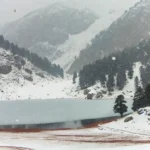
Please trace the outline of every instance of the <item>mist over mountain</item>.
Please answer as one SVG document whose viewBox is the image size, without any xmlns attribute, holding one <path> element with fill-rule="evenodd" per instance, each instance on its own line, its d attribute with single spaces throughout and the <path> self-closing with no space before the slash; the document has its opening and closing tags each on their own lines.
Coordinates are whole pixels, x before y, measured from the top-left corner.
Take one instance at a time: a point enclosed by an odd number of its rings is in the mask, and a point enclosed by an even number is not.
<svg viewBox="0 0 150 150">
<path fill-rule="evenodd" d="M 106 29 L 116 20 L 122 15 L 125 10 L 134 5 L 135 1 L 136 2 L 140 0 L 126 0 L 121 1 L 115 0 L 95 0 L 94 2 L 90 0 L 85 1 L 73 0 L 69 1 L 67 0 L 62 1 L 64 2 L 60 1 L 51 5 L 31 12 L 26 15 L 20 19 L 6 25 L 1 29 L 0 33 L 4 35 L 4 37 L 12 41 L 20 46 L 27 48 L 32 52 L 36 53 L 43 57 L 47 56 L 49 60 L 55 63 L 60 65 L 67 71 L 76 58 L 79 56 L 81 50 L 85 49 L 87 44 L 91 44 L 91 40 L 101 31 Z M 40 4 L 47 4 L 46 0 L 45 0 Z M 35 7 L 33 4 L 33 10 Z M 52 1 L 49 2 L 52 3 Z"/>
<path fill-rule="evenodd" d="M 125 48 L 137 45 L 142 39 L 149 39 L 150 37 L 150 25 L 149 27 L 150 21 L 149 17 L 150 13 L 150 1 L 148 0 L 142 0 L 142 1 L 138 3 L 123 14 L 117 21 L 113 22 L 109 28 L 108 29 L 101 32 L 93 39 L 91 45 L 90 45 L 83 50 L 81 51 L 80 55 L 75 61 L 72 65 L 69 71 L 71 73 L 75 71 L 79 71 L 83 66 L 103 57 L 113 53 L 114 52 L 121 51 Z"/>
<path fill-rule="evenodd" d="M 28 13 L 43 7 L 53 4 L 57 2 L 61 2 L 65 3 L 65 5 L 73 6 L 73 8 L 79 8 L 84 9 L 82 8 L 87 8 L 96 13 L 102 15 L 105 10 L 106 13 L 109 9 L 114 10 L 114 7 L 117 8 L 117 11 L 122 9 L 123 8 L 131 6 L 136 2 L 140 0 L 120 0 L 122 1 L 116 0 L 93 0 L 95 1 L 91 0 L 54 0 L 27 0 L 23 1 L 17 0 L 9 1 L 11 0 L 1 0 L 0 11 L 0 25 L 3 25 L 11 21 L 17 20 L 18 19 L 22 17 Z M 13 11 L 16 10 L 16 12 Z"/>
<path fill-rule="evenodd" d="M 78 34 L 83 31 L 87 29 L 91 24 L 93 24 L 96 19 L 99 17 L 87 9 L 82 10 L 78 10 L 73 8 L 67 7 L 62 3 L 56 3 L 54 4 L 49 6 L 45 8 L 39 9 L 30 13 L 26 15 L 22 18 L 6 25 L 2 30 L 2 33 L 4 36 L 6 38 L 22 47 L 28 48 L 30 51 L 35 52 L 40 55 L 42 56 L 46 56 L 50 58 L 58 45 L 62 44 L 68 39 L 70 35 Z"/>
<path fill-rule="evenodd" d="M 79 94 L 83 96 L 83 89 L 88 88 L 86 89 L 92 88 L 96 89 L 96 92 L 107 93 L 104 97 L 108 96 L 111 94 L 115 95 L 118 91 L 120 92 L 125 91 L 126 94 L 132 96 L 135 90 L 134 80 L 138 81 L 140 85 L 144 86 L 149 79 L 147 75 L 149 75 L 149 65 L 147 65 L 149 57 L 149 52 L 147 46 L 149 49 L 149 42 L 138 44 L 145 39 L 149 39 L 149 13 L 150 13 L 149 9 L 150 5 L 148 0 L 143 0 L 139 2 L 139 0 L 126 0 L 121 1 L 115 0 L 95 0 L 94 2 L 90 0 L 84 1 L 74 0 L 70 1 L 66 0 L 66 1 L 54 3 L 48 6 L 30 11 L 23 17 L 7 24 L 0 31 L 4 36 L 7 39 L 16 44 L 29 50 L 31 55 L 27 57 L 31 62 L 35 60 L 38 65 L 45 64 L 41 67 L 45 69 L 51 65 L 58 71 L 58 75 L 63 77 L 61 65 L 64 70 L 72 74 L 76 71 L 80 71 L 79 82 L 78 84 L 78 80 L 74 86 L 68 75 L 64 74 L 65 78 L 63 82 L 65 89 L 67 85 L 67 92 L 75 98 Z M 130 86 L 132 87 L 130 91 L 127 90 Z M 36 59 L 38 55 L 43 56 Z M 44 59 L 45 55 L 48 59 Z M 144 52 L 140 53 L 141 49 Z M 95 92 L 95 99 L 97 95 Z M 49 63 L 50 60 L 53 64 Z M 41 59 L 41 62 L 37 61 Z M 61 86 L 61 83 L 57 84 Z M 145 61 L 145 56 L 146 58 L 146 64 Z M 54 64 L 60 64 L 58 65 L 53 65 Z"/>
</svg>

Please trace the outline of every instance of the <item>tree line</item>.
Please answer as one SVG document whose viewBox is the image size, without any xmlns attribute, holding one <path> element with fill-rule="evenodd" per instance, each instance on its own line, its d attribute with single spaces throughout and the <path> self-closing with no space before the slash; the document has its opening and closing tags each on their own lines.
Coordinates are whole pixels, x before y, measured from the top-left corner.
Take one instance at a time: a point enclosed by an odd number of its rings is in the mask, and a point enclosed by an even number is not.
<svg viewBox="0 0 150 150">
<path fill-rule="evenodd" d="M 127 77 L 131 79 L 133 79 L 133 68 L 135 63 L 137 62 L 141 62 L 142 66 L 140 69 L 141 79 L 141 81 L 144 88 L 150 80 L 150 62 L 149 64 L 150 58 L 150 41 L 143 41 L 134 47 L 124 49 L 124 51 L 114 53 L 108 56 L 103 58 L 83 67 L 79 74 L 79 82 L 81 89 L 83 89 L 92 86 L 98 81 L 100 82 L 103 87 L 106 87 L 111 93 L 116 87 L 119 91 L 123 89 L 127 82 Z M 138 82 L 139 78 L 138 80 L 137 78 L 135 82 Z"/>
<path fill-rule="evenodd" d="M 143 89 L 142 87 L 138 87 L 135 93 L 133 101 L 133 108 L 132 106 L 133 111 L 137 111 L 140 107 L 141 108 L 145 107 L 150 106 L 150 85 L 149 83 L 146 87 L 146 88 Z"/>
<path fill-rule="evenodd" d="M 147 107 L 150 106 L 150 83 L 145 87 L 147 88 L 143 88 L 139 86 L 136 90 L 134 95 L 132 109 L 133 111 L 137 111 L 141 108 Z M 122 118 L 123 116 L 123 114 L 127 112 L 128 106 L 127 108 L 125 99 L 123 95 L 119 95 L 116 99 L 114 107 L 114 111 L 115 113 L 119 113 Z"/>
<path fill-rule="evenodd" d="M 13 55 L 17 55 L 16 54 L 25 58 L 29 61 L 35 66 L 48 73 L 54 76 L 59 76 L 63 78 L 64 76 L 64 72 L 63 70 L 59 65 L 53 64 L 45 57 L 43 58 L 34 53 L 33 53 L 28 50 L 24 48 L 21 48 L 13 43 L 12 43 L 7 40 L 6 41 L 2 35 L 0 35 L 0 47 L 6 50 L 7 50 L 11 51 Z"/>
</svg>

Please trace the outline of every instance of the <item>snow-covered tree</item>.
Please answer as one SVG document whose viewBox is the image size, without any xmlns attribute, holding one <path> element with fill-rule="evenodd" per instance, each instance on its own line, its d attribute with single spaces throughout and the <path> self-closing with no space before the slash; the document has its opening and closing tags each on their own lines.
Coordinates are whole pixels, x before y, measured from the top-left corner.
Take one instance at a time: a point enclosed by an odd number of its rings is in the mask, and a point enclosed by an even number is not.
<svg viewBox="0 0 150 150">
<path fill-rule="evenodd" d="M 138 87 L 135 93 L 133 101 L 133 108 L 132 106 L 133 111 L 137 111 L 138 109 L 146 106 L 146 99 L 144 91 L 142 88 L 143 87 Z"/>
<path fill-rule="evenodd" d="M 4 38 L 1 34 L 0 37 L 0 47 L 2 47 L 3 49 L 4 43 Z"/>
<path fill-rule="evenodd" d="M 126 106 L 126 102 L 124 96 L 123 95 L 119 95 L 116 99 L 114 107 L 114 111 L 115 113 L 119 113 L 121 116 L 122 117 L 124 116 L 122 115 L 126 112 L 127 112 L 128 107 Z"/>
<path fill-rule="evenodd" d="M 145 90 L 146 100 L 146 106 L 150 106 L 150 83 L 149 83 L 146 88 Z"/>
<path fill-rule="evenodd" d="M 77 74 L 78 73 L 74 72 L 73 77 L 73 82 L 75 85 L 76 82 Z"/>
<path fill-rule="evenodd" d="M 137 90 L 139 87 L 139 79 L 136 75 L 135 79 L 134 83 L 135 81 L 135 89 Z"/>
</svg>

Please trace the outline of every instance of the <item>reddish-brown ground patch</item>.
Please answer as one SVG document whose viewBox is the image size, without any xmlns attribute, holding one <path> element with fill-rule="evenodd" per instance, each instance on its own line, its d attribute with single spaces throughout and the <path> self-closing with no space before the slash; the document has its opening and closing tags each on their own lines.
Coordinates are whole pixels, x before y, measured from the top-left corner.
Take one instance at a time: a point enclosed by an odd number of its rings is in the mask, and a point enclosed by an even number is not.
<svg viewBox="0 0 150 150">
<path fill-rule="evenodd" d="M 84 128 L 91 128 L 98 127 L 98 125 L 103 125 L 117 120 L 115 119 L 109 119 L 111 120 L 107 120 L 94 123 L 91 124 L 83 127 Z"/>
<path fill-rule="evenodd" d="M 20 147 L 7 146 L 0 146 L 0 150 L 2 149 L 3 150 L 3 149 L 10 150 L 34 150 L 32 149 Z"/>
<path fill-rule="evenodd" d="M 29 133 L 36 133 L 44 131 L 40 129 L 0 129 L 0 132 L 5 132 L 18 133 L 24 133 L 22 132 Z"/>
<path fill-rule="evenodd" d="M 61 128 L 63 129 L 59 128 L 61 129 L 19 129 L 15 128 L 13 129 L 0 129 L 0 132 L 4 132 L 19 133 L 36 133 L 44 131 L 53 131 L 68 130 L 77 130 L 75 129 L 68 129 L 70 128 L 65 129 Z M 79 129 L 87 128 L 91 128 L 98 127 L 98 125 L 101 125 L 112 122 L 113 121 L 115 121 L 115 119 L 108 119 L 110 120 L 101 121 L 94 123 L 89 124 L 91 125 L 84 126 L 81 128 Z"/>
</svg>

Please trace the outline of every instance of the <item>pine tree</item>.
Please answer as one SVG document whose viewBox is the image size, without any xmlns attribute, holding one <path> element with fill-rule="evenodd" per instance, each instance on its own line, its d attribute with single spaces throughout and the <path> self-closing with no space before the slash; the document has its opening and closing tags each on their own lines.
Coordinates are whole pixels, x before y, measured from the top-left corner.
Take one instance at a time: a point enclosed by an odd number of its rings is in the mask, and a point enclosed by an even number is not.
<svg viewBox="0 0 150 150">
<path fill-rule="evenodd" d="M 115 83 L 113 74 L 110 74 L 108 78 L 107 84 L 107 88 L 109 92 L 115 91 L 114 90 Z"/>
<path fill-rule="evenodd" d="M 149 83 L 146 88 L 145 90 L 146 102 L 146 106 L 150 106 L 150 83 Z"/>
<path fill-rule="evenodd" d="M 8 40 L 5 40 L 4 43 L 4 49 L 8 50 L 9 48 L 10 50 L 10 44 Z"/>
<path fill-rule="evenodd" d="M 0 47 L 3 48 L 4 48 L 4 38 L 1 34 L 0 36 Z"/>
<path fill-rule="evenodd" d="M 122 117 L 124 116 L 122 115 L 126 112 L 127 112 L 128 107 L 126 106 L 126 102 L 124 96 L 123 95 L 119 95 L 116 99 L 115 103 L 114 110 L 115 113 L 119 113 L 121 116 Z"/>
<path fill-rule="evenodd" d="M 139 80 L 137 76 L 136 77 L 134 83 L 135 81 L 135 89 L 137 90 L 139 86 Z"/>
<path fill-rule="evenodd" d="M 76 82 L 77 74 L 78 73 L 74 72 L 73 77 L 73 82 L 75 85 Z"/>
<path fill-rule="evenodd" d="M 128 74 L 128 76 L 131 80 L 133 77 L 133 72 L 134 74 L 133 69 L 133 67 L 129 67 Z M 129 65 L 131 65 L 130 63 Z"/>
<path fill-rule="evenodd" d="M 126 76 L 126 75 L 125 71 L 119 71 L 117 77 L 117 86 L 119 90 L 123 90 L 123 89 L 126 84 L 126 79 L 127 81 Z"/>
<path fill-rule="evenodd" d="M 135 93 L 133 101 L 133 108 L 132 106 L 133 111 L 137 111 L 138 109 L 146 106 L 146 99 L 144 91 L 142 88 L 143 87 L 138 87 Z"/>
</svg>

